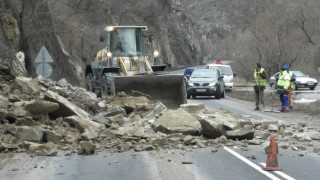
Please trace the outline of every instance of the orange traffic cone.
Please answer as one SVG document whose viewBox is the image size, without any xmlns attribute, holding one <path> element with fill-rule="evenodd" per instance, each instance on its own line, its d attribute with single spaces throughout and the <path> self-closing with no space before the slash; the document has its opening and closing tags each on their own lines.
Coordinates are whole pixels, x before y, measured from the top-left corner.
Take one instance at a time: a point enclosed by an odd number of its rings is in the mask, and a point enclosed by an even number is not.
<svg viewBox="0 0 320 180">
<path fill-rule="evenodd" d="M 281 168 L 278 167 L 277 152 L 275 139 L 273 135 L 272 134 L 271 139 L 268 152 L 268 156 L 266 166 L 263 170 L 268 171 L 281 171 Z"/>
</svg>

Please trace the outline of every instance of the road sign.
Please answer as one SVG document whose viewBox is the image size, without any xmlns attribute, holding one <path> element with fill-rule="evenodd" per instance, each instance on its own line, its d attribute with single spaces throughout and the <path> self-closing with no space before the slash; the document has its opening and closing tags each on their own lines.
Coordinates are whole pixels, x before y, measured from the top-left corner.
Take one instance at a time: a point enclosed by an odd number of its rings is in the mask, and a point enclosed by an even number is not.
<svg viewBox="0 0 320 180">
<path fill-rule="evenodd" d="M 53 62 L 53 60 L 47 49 L 46 50 L 45 46 L 42 46 L 42 47 L 37 56 L 35 60 L 35 62 L 39 63 L 52 62 Z"/>
<path fill-rule="evenodd" d="M 48 78 L 52 75 L 52 67 L 47 63 L 41 63 L 37 66 L 36 71 L 36 72 L 38 76 L 42 75 L 43 77 Z"/>
</svg>

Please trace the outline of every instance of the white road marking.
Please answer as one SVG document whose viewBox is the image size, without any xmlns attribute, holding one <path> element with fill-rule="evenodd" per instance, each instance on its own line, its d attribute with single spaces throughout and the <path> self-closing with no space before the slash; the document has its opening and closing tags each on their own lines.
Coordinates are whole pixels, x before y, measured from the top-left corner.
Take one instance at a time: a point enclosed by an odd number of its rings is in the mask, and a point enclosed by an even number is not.
<svg viewBox="0 0 320 180">
<path fill-rule="evenodd" d="M 227 147 L 224 147 L 224 149 L 230 153 L 235 156 L 239 159 L 246 163 L 250 166 L 266 176 L 273 180 L 281 180 L 281 179 L 266 171 L 265 171 L 260 167 L 254 163 L 250 161 L 246 158 L 242 156 L 236 152 Z"/>
<path fill-rule="evenodd" d="M 234 104 L 239 106 L 243 106 L 243 104 L 236 103 L 231 101 L 220 99 L 220 101 L 222 101 Z"/>
<path fill-rule="evenodd" d="M 297 180 L 284 173 L 280 171 L 274 171 L 275 173 L 283 177 L 288 180 Z M 259 163 L 260 164 L 264 167 L 266 166 L 266 163 L 261 163 L 263 162 Z"/>
</svg>

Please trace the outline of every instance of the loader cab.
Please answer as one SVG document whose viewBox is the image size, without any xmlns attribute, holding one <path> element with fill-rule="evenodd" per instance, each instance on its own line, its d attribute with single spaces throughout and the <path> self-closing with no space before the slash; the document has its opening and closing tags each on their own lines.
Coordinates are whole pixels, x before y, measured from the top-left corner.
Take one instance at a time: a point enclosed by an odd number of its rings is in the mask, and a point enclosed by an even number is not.
<svg viewBox="0 0 320 180">
<path fill-rule="evenodd" d="M 142 35 L 142 31 L 146 30 L 148 28 L 144 26 L 132 26 L 118 27 L 114 26 L 111 28 L 106 30 L 109 32 L 109 41 L 107 45 L 107 48 L 109 45 L 109 52 L 111 52 L 113 57 L 122 57 L 145 56 L 144 43 Z"/>
</svg>

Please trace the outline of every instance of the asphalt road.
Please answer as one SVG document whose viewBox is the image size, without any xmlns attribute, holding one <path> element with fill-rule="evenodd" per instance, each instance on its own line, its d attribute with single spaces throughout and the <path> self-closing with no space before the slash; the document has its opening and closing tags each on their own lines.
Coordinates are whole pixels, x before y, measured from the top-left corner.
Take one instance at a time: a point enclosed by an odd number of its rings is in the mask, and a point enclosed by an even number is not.
<svg viewBox="0 0 320 180">
<path fill-rule="evenodd" d="M 319 179 L 320 175 L 320 156 L 314 153 L 309 153 L 301 151 L 297 152 L 296 151 L 280 149 L 278 157 L 279 167 L 282 168 L 281 176 L 275 172 L 266 172 L 261 170 L 263 166 L 261 163 L 265 163 L 267 158 L 263 146 L 249 146 L 249 151 L 243 151 L 237 146 L 219 148 L 217 152 L 212 152 L 213 148 L 194 149 L 190 148 L 184 149 L 174 149 L 144 152 L 135 152 L 131 151 L 123 153 L 113 153 L 99 152 L 98 154 L 89 156 L 64 156 L 62 152 L 56 157 L 30 157 L 26 154 L 16 154 L 11 158 L 7 158 L 4 168 L 0 170 L 0 180 L 8 179 L 13 180 L 27 179 L 40 180 L 44 179 L 48 180 L 53 179 L 114 179 L 118 180 L 128 179 L 132 180 L 169 179 L 180 180 L 207 179 L 227 180 L 240 179 L 246 180 L 283 179 L 299 179 L 310 180 Z M 257 119 L 277 119 L 271 114 L 263 113 L 254 111 L 246 104 L 228 97 L 225 99 L 217 100 L 213 98 L 190 99 L 187 103 L 204 103 L 207 109 L 227 108 L 233 112 L 237 112 L 243 115 L 249 115 Z M 181 162 L 188 162 L 193 164 L 184 164 Z M 254 159 L 246 157 L 257 157 Z M 0 157 L 2 160 L 6 158 Z"/>
</svg>

